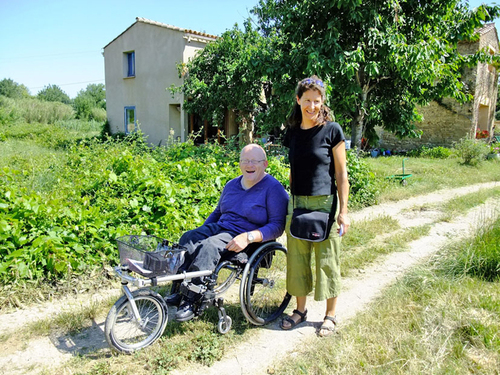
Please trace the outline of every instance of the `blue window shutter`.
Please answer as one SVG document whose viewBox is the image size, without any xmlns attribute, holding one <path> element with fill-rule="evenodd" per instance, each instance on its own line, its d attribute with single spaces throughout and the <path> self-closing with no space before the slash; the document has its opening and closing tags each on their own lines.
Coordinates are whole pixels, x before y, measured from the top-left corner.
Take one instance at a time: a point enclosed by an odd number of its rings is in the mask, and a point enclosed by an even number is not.
<svg viewBox="0 0 500 375">
<path fill-rule="evenodd" d="M 128 64 L 128 70 L 127 75 L 128 77 L 132 77 L 135 76 L 135 52 L 130 52 L 127 54 Z"/>
</svg>

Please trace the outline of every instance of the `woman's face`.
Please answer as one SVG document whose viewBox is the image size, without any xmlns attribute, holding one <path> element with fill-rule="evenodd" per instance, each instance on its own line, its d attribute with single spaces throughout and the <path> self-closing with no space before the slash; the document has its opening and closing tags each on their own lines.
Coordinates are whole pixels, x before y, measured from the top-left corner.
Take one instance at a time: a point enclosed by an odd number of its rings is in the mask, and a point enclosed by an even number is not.
<svg viewBox="0 0 500 375">
<path fill-rule="evenodd" d="M 312 89 L 304 92 L 301 98 L 297 97 L 297 102 L 301 109 L 302 116 L 302 120 L 303 124 L 308 125 L 316 125 L 318 118 L 320 110 L 323 104 L 322 94 L 317 90 Z"/>
</svg>

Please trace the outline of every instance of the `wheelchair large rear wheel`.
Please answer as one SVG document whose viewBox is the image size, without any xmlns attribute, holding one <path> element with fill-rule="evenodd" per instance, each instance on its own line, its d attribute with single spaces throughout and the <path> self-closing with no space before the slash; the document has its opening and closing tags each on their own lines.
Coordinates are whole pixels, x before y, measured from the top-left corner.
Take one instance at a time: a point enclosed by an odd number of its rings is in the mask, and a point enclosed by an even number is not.
<svg viewBox="0 0 500 375">
<path fill-rule="evenodd" d="M 240 300 L 243 296 L 242 305 L 243 313 L 250 322 L 256 325 L 264 325 L 278 318 L 283 312 L 289 303 L 291 296 L 287 293 L 286 286 L 286 249 L 278 243 L 274 243 L 268 245 L 258 252 L 249 265 L 248 272 L 244 277 L 242 289 L 240 291 Z"/>
<path fill-rule="evenodd" d="M 145 348 L 155 342 L 163 333 L 167 323 L 168 318 L 167 307 L 160 295 L 148 289 L 140 289 L 132 292 L 141 320 L 141 323 L 135 318 L 130 301 L 128 300 L 126 296 L 122 296 L 114 305 L 108 314 L 105 324 L 105 336 L 109 345 L 117 351 L 129 354 L 139 349 Z"/>
</svg>

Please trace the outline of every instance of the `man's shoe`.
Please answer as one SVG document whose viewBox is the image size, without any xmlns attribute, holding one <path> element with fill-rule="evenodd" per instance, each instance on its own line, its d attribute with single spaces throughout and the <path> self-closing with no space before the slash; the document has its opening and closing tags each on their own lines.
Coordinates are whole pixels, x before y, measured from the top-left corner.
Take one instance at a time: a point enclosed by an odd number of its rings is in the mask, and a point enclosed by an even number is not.
<svg viewBox="0 0 500 375">
<path fill-rule="evenodd" d="M 193 304 L 189 302 L 183 302 L 181 306 L 178 309 L 175 316 L 176 320 L 180 322 L 184 322 L 190 320 L 195 316 Z"/>
<path fill-rule="evenodd" d="M 179 293 L 174 293 L 169 295 L 164 298 L 167 305 L 174 306 L 179 306 L 182 300 L 182 295 Z"/>
</svg>

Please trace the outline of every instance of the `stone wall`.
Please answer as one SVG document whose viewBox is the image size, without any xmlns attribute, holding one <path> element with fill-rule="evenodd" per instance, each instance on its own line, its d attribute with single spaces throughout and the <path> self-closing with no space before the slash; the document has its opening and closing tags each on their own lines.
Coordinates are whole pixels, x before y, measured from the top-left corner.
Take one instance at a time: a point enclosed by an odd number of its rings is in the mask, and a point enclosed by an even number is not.
<svg viewBox="0 0 500 375">
<path fill-rule="evenodd" d="M 496 69 L 488 64 L 480 63 L 475 69 L 466 69 L 461 78 L 467 89 L 474 97 L 472 101 L 464 104 L 457 103 L 454 99 L 446 98 L 440 102 L 432 102 L 427 106 L 416 109 L 423 117 L 423 121 L 415 125 L 422 133 L 421 137 L 416 139 L 400 139 L 380 128 L 376 131 L 380 139 L 380 147 L 385 149 L 402 151 L 414 149 L 424 146 L 437 146 L 452 147 L 454 142 L 466 137 L 474 137 L 477 129 L 492 132 L 494 125 L 494 119 L 498 86 L 497 87 L 498 75 Z M 482 48 L 491 53 L 498 53 L 499 49 L 497 32 L 493 24 L 488 24 L 478 31 L 480 38 L 476 43 L 461 43 L 458 48 L 461 54 L 465 55 L 475 53 Z"/>
<path fill-rule="evenodd" d="M 471 127 L 471 113 L 472 104 L 459 105 L 456 101 L 447 98 L 443 103 L 431 102 L 428 106 L 419 108 L 418 112 L 424 117 L 423 121 L 416 126 L 422 133 L 421 137 L 417 139 L 411 138 L 399 139 L 392 134 L 382 129 L 378 130 L 380 140 L 380 147 L 391 150 L 410 150 L 418 148 L 424 145 L 429 146 L 436 146 L 451 147 L 453 143 L 461 139 L 470 135 Z"/>
</svg>

